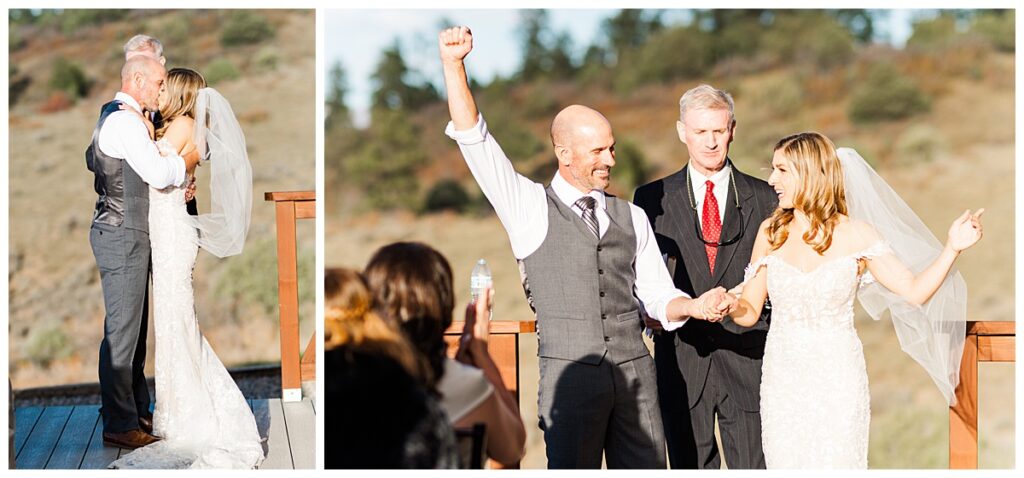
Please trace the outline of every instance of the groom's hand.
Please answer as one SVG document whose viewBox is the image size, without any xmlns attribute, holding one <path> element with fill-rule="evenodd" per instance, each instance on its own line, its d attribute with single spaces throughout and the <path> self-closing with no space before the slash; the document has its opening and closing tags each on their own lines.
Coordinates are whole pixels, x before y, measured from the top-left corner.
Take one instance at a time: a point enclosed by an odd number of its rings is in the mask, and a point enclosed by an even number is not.
<svg viewBox="0 0 1024 478">
<path fill-rule="evenodd" d="M 724 314 L 719 310 L 719 306 L 726 300 L 726 296 L 725 289 L 721 287 L 717 287 L 709 290 L 703 294 L 697 299 L 700 313 L 697 317 L 712 322 L 716 322 L 721 320 Z"/>
<path fill-rule="evenodd" d="M 469 28 L 465 26 L 447 28 L 439 33 L 439 46 L 442 62 L 446 63 L 463 61 L 472 49 L 473 43 L 473 37 Z"/>
</svg>

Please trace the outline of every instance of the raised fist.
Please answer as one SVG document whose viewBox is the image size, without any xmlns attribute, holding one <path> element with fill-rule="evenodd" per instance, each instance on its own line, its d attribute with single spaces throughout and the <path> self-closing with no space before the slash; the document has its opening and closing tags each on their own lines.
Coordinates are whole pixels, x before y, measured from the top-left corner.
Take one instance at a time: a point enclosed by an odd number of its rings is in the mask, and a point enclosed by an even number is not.
<svg viewBox="0 0 1024 478">
<path fill-rule="evenodd" d="M 465 26 L 447 28 L 439 33 L 439 45 L 440 55 L 443 62 L 456 61 L 462 61 L 469 53 L 472 49 L 473 38 L 470 29 Z"/>
</svg>

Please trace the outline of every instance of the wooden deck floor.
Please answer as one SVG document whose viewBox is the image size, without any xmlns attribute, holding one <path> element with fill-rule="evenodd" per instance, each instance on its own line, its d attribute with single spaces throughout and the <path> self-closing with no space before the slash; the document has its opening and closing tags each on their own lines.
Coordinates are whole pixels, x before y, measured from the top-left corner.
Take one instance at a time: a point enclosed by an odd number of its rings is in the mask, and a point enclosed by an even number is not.
<svg viewBox="0 0 1024 478">
<path fill-rule="evenodd" d="M 16 409 L 15 443 L 16 465 L 18 469 L 102 469 L 127 451 L 112 447 L 105 447 L 102 442 L 102 426 L 98 405 L 80 405 L 76 406 L 30 407 Z M 248 400 L 253 410 L 261 437 L 267 438 L 264 445 L 265 459 L 260 469 L 313 469 L 315 465 L 315 402 L 307 397 L 300 402 L 284 403 L 280 399 Z"/>
</svg>

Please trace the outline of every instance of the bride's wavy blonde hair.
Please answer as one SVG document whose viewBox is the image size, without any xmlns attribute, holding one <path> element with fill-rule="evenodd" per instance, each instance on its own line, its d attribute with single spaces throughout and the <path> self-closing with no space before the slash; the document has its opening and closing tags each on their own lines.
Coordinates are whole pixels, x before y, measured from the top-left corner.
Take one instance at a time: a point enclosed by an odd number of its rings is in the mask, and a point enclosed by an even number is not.
<svg viewBox="0 0 1024 478">
<path fill-rule="evenodd" d="M 788 209 L 777 208 L 771 216 L 767 231 L 771 250 L 776 250 L 784 244 L 788 237 L 787 225 L 794 219 L 794 209 L 798 209 L 806 215 L 811 225 L 801 238 L 821 256 L 830 247 L 834 230 L 840 216 L 848 214 L 846 201 L 843 171 L 833 142 L 818 132 L 804 132 L 785 137 L 775 145 L 774 152 L 782 154 L 789 161 L 791 173 L 795 175 L 799 187 L 793 196 L 793 207 Z"/>
<path fill-rule="evenodd" d="M 166 98 L 166 103 L 159 111 L 163 122 L 155 132 L 157 140 L 163 136 L 173 118 L 183 115 L 195 119 L 195 108 L 199 90 L 207 86 L 205 79 L 201 74 L 193 70 L 185 68 L 174 68 L 167 72 L 164 86 Z"/>
</svg>

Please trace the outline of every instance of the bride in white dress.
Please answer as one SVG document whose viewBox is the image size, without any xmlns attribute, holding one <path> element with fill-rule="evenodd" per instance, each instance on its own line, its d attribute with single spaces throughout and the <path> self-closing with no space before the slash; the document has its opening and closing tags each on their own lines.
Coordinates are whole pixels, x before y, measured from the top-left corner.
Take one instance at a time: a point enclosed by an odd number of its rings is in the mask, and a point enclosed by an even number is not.
<svg viewBox="0 0 1024 478">
<path fill-rule="evenodd" d="M 164 90 L 160 95 L 160 110 L 166 125 L 155 132 L 161 151 L 173 151 L 183 156 L 197 150 L 211 165 L 210 193 L 211 213 L 193 217 L 186 212 L 183 187 L 150 190 L 149 228 L 152 253 L 153 295 L 156 358 L 155 363 L 156 401 L 152 433 L 163 440 L 131 452 L 111 464 L 111 468 L 256 468 L 264 459 L 262 444 L 254 417 L 243 395 L 200 331 L 194 307 L 192 273 L 199 247 L 219 257 L 240 254 L 248 228 L 251 209 L 251 171 L 241 130 L 226 100 L 206 85 L 201 74 L 187 69 L 173 69 L 168 72 Z"/>
<path fill-rule="evenodd" d="M 755 323 L 767 298 L 773 313 L 763 359 L 761 390 L 762 439 L 767 468 L 867 468 L 870 398 L 862 345 L 853 326 L 855 296 L 876 320 L 889 310 L 903 349 L 926 368 L 949 402 L 953 403 L 963 345 L 966 289 L 959 273 L 949 274 L 958 254 L 982 238 L 981 213 L 966 212 L 954 221 L 943 248 L 910 209 L 852 149 L 836 150 L 829 139 L 817 133 L 800 133 L 780 140 L 775 149 L 769 181 L 779 195 L 779 209 L 761 225 L 740 297 L 733 297 L 731 317 L 737 324 L 748 326 Z"/>
</svg>

